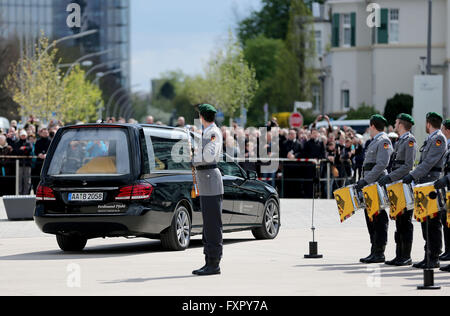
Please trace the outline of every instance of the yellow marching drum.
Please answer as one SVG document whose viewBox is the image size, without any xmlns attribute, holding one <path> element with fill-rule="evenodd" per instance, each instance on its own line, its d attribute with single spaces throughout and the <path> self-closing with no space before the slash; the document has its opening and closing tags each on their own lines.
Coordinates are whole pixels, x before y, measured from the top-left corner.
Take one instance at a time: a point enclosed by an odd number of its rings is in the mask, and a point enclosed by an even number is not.
<svg viewBox="0 0 450 316">
<path fill-rule="evenodd" d="M 411 185 L 404 184 L 401 180 L 393 183 L 386 186 L 387 194 L 390 206 L 390 218 L 394 220 L 399 216 L 403 214 L 405 210 L 412 210 L 414 207 L 414 198 L 412 189 Z"/>
<path fill-rule="evenodd" d="M 431 199 L 429 194 L 433 192 L 436 193 L 433 182 L 427 183 L 414 186 L 414 217 L 417 221 L 421 222 L 425 221 L 427 217 L 433 218 L 436 217 L 439 211 L 438 202 L 437 198 Z"/>
<path fill-rule="evenodd" d="M 374 216 L 378 215 L 379 211 L 385 209 L 389 207 L 388 203 L 389 203 L 387 199 L 383 188 L 377 183 L 366 186 L 362 189 L 363 195 L 368 217 L 371 222 Z"/>
<path fill-rule="evenodd" d="M 343 222 L 352 216 L 358 210 L 364 208 L 363 201 L 359 198 L 354 184 L 349 186 L 345 187 L 337 190 L 333 192 L 336 201 L 339 212 L 341 222 Z"/>
</svg>

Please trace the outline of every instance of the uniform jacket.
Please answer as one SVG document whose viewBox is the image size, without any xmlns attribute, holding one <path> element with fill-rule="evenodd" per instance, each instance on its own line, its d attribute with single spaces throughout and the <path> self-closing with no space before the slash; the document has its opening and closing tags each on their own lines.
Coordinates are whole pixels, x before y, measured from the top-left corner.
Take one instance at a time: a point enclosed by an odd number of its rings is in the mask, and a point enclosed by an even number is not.
<svg viewBox="0 0 450 316">
<path fill-rule="evenodd" d="M 389 176 L 393 182 L 403 179 L 407 175 L 408 175 L 413 168 L 416 156 L 417 148 L 417 144 L 414 135 L 408 132 L 401 136 L 394 146 L 393 163 L 392 171 Z"/>
<path fill-rule="evenodd" d="M 429 136 L 420 150 L 421 151 L 421 155 L 419 164 L 415 170 L 410 173 L 414 179 L 417 184 L 426 183 L 434 181 L 439 179 L 441 173 L 444 163 L 445 155 L 447 146 L 446 145 L 447 142 L 445 137 L 441 131 L 437 130 Z"/>
<path fill-rule="evenodd" d="M 222 155 L 223 140 L 221 130 L 213 123 L 213 124 L 203 131 L 201 144 L 203 146 L 197 150 L 193 162 L 194 167 L 213 165 L 217 165 L 221 159 Z M 201 170 L 196 170 L 197 182 L 200 196 L 215 196 L 224 194 L 224 190 L 221 172 L 218 168 L 213 169 Z"/>
<path fill-rule="evenodd" d="M 364 169 L 363 175 L 363 179 L 369 184 L 374 183 L 387 173 L 386 170 L 389 164 L 390 158 L 393 152 L 392 144 L 386 133 L 382 132 L 374 137 L 367 148 L 363 167 Z"/>
</svg>

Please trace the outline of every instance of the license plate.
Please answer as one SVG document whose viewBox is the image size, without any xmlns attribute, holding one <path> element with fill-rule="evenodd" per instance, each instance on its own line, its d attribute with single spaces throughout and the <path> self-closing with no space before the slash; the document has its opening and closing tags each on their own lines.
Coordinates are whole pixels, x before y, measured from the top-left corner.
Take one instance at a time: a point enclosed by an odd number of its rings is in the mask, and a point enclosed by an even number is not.
<svg viewBox="0 0 450 316">
<path fill-rule="evenodd" d="M 103 201 L 103 193 L 97 193 L 99 192 L 95 193 L 69 193 L 68 198 L 69 201 Z"/>
</svg>

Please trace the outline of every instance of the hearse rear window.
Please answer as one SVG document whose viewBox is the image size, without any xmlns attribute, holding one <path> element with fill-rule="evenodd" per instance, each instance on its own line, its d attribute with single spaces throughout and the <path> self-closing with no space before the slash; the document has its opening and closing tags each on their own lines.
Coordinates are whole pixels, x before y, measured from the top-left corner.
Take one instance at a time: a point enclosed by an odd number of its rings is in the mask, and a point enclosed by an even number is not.
<svg viewBox="0 0 450 316">
<path fill-rule="evenodd" d="M 119 176 L 129 174 L 130 170 L 129 146 L 126 131 L 122 129 L 81 128 L 77 129 L 67 130 L 62 136 L 58 144 L 49 166 L 48 175 L 53 176 Z"/>
</svg>

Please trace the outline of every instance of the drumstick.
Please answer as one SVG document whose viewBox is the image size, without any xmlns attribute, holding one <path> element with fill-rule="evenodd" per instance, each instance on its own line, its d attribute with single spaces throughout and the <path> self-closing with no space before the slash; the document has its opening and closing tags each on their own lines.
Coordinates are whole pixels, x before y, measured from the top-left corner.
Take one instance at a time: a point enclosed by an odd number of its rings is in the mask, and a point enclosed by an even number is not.
<svg viewBox="0 0 450 316">
<path fill-rule="evenodd" d="M 199 197 L 199 194 L 196 177 L 196 171 L 195 167 L 192 162 L 193 158 L 193 150 L 191 141 L 190 136 L 190 132 L 186 127 L 186 134 L 187 132 L 189 150 L 191 165 L 192 176 L 193 178 L 194 192 L 197 198 L 198 195 Z"/>
</svg>

